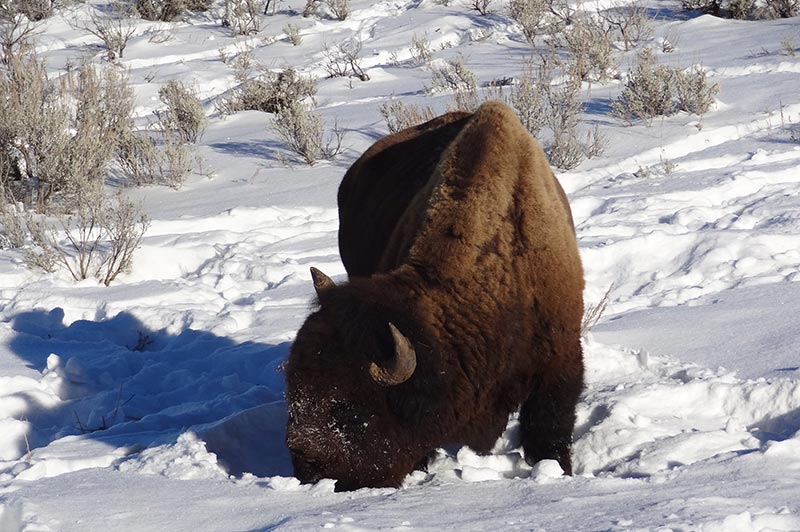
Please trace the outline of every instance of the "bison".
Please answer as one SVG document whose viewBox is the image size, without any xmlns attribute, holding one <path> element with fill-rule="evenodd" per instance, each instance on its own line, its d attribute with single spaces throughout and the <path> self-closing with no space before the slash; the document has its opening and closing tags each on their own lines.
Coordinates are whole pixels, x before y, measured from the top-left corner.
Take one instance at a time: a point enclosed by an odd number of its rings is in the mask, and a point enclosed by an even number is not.
<svg viewBox="0 0 800 532">
<path fill-rule="evenodd" d="M 571 473 L 570 449 L 577 401 L 582 390 L 584 370 L 580 340 L 583 276 L 572 219 L 566 196 L 548 165 L 544 152 L 505 104 L 488 101 L 473 113 L 453 112 L 378 140 L 347 170 L 339 189 L 339 248 L 350 282 L 337 285 L 321 271 L 311 268 L 319 305 L 300 328 L 284 367 L 288 410 L 287 441 L 296 475 L 303 483 L 336 478 L 336 490 L 399 486 L 407 474 L 421 466 L 437 447 L 464 443 L 478 452 L 489 452 L 507 424 L 509 414 L 520 408 L 521 442 L 528 463 L 555 458 L 567 474 Z"/>
</svg>

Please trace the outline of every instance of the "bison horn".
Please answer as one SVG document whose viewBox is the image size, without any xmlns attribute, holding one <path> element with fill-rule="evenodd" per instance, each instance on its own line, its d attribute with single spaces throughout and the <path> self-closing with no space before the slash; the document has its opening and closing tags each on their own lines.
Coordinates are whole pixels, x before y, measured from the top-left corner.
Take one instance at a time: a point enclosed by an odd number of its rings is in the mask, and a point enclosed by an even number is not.
<svg viewBox="0 0 800 532">
<path fill-rule="evenodd" d="M 392 386 L 400 384 L 404 382 L 410 378 L 414 372 L 416 367 L 416 354 L 412 344 L 392 323 L 388 323 L 393 338 L 394 344 L 395 355 L 390 363 L 385 367 L 378 366 L 375 362 L 372 362 L 369 369 L 371 377 L 379 384 L 386 386 Z"/>
<path fill-rule="evenodd" d="M 336 286 L 333 280 L 321 271 L 315 267 L 311 267 L 310 269 L 313 282 L 315 290 L 318 296 L 321 297 L 323 293 L 332 288 Z"/>
</svg>

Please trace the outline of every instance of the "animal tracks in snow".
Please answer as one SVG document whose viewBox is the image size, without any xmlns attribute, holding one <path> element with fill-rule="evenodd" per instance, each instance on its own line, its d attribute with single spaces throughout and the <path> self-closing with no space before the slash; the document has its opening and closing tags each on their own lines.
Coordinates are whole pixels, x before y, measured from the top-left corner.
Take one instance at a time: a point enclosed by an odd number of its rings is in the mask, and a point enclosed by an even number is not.
<svg viewBox="0 0 800 532">
<path fill-rule="evenodd" d="M 610 313 L 620 312 L 652 305 L 674 305 L 686 303 L 706 294 L 723 291 L 732 287 L 797 279 L 800 271 L 800 253 L 794 244 L 800 232 L 800 198 L 796 193 L 799 176 L 796 169 L 800 148 L 790 144 L 777 144 L 763 134 L 774 129 L 765 118 L 751 122 L 750 133 L 743 137 L 733 136 L 734 126 L 722 129 L 732 135 L 707 132 L 706 136 L 719 142 L 676 141 L 681 155 L 650 167 L 595 182 L 573 195 L 573 209 L 585 264 L 602 265 L 588 270 L 588 285 L 595 287 L 597 297 L 613 285 Z M 624 304 L 613 304 L 614 299 L 625 300 Z M 624 279 L 611 272 L 624 273 Z"/>
</svg>

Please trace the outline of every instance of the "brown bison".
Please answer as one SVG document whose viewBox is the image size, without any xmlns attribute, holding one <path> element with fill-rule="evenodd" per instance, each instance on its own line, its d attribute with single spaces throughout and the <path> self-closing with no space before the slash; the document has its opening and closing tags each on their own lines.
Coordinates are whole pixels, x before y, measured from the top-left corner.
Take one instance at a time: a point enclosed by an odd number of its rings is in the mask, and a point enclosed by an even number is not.
<svg viewBox="0 0 800 532">
<path fill-rule="evenodd" d="M 297 478 L 306 483 L 332 477 L 338 490 L 397 486 L 437 448 L 449 444 L 466 444 L 478 452 L 488 452 L 506 426 L 509 414 L 520 408 L 521 439 L 527 462 L 556 458 L 566 473 L 571 473 L 570 450 L 577 401 L 583 385 L 583 364 L 580 341 L 583 277 L 570 210 L 564 192 L 548 166 L 544 153 L 508 107 L 496 101 L 483 104 L 475 113 L 450 113 L 379 140 L 354 163 L 343 179 L 338 196 L 340 217 L 339 246 L 350 283 L 339 286 L 319 271 L 311 269 L 320 306 L 301 327 L 285 366 L 288 411 L 287 440 Z"/>
</svg>

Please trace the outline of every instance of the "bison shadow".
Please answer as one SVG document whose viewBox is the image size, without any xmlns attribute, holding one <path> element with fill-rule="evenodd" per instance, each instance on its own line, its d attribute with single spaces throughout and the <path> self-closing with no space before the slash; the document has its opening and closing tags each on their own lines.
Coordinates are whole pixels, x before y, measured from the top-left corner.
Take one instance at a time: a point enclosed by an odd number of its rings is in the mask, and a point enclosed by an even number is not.
<svg viewBox="0 0 800 532">
<path fill-rule="evenodd" d="M 207 443 L 207 449 L 217 455 L 218 462 L 229 474 L 238 475 L 249 472 L 262 477 L 292 475 L 291 461 L 285 445 L 286 408 L 283 399 L 284 382 L 278 366 L 287 356 L 289 344 L 268 345 L 251 342 L 238 343 L 211 333 L 187 328 L 176 333 L 149 329 L 133 315 L 123 312 L 108 319 L 78 320 L 65 327 L 63 309 L 21 312 L 7 320 L 14 335 L 8 342 L 13 354 L 26 362 L 25 376 L 40 381 L 40 387 L 57 394 L 62 401 L 46 400 L 50 395 L 27 389 L 10 394 L 20 405 L 18 418 L 27 419 L 30 424 L 25 442 L 19 442 L 22 455 L 27 444 L 35 461 L 38 449 L 72 434 L 117 448 L 140 449 L 174 443 L 182 432 L 191 431 Z"/>
</svg>

